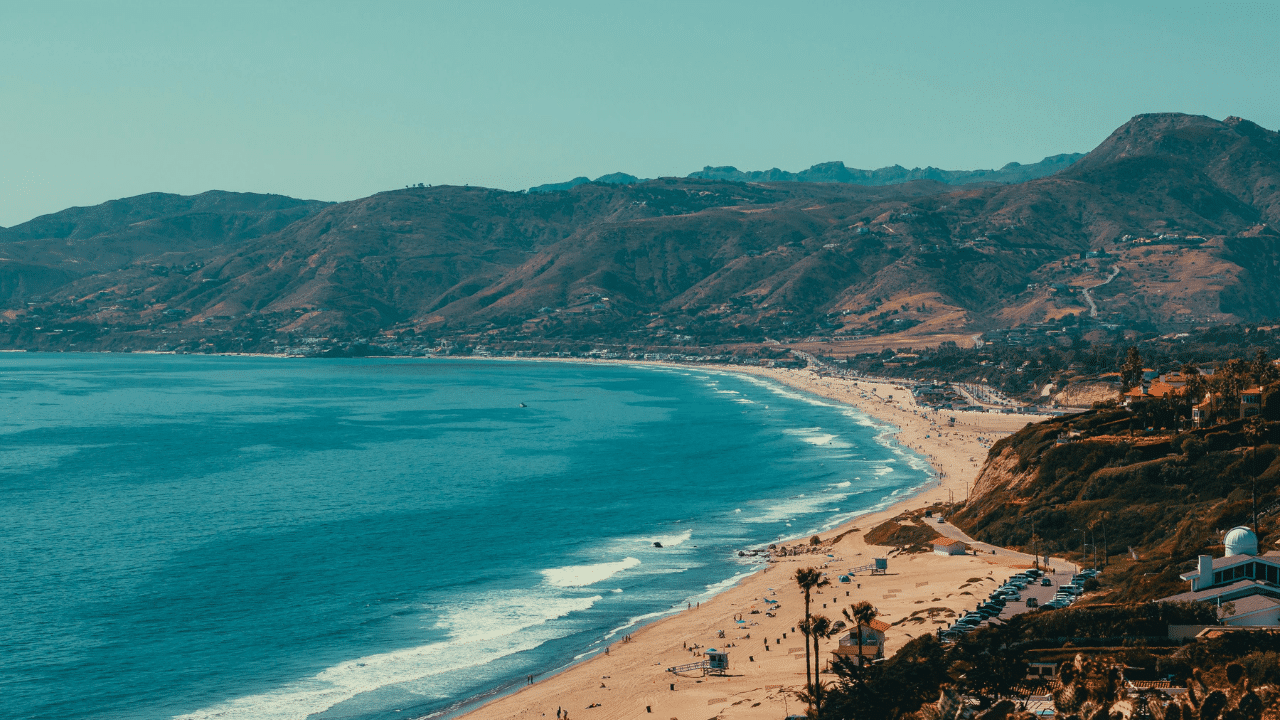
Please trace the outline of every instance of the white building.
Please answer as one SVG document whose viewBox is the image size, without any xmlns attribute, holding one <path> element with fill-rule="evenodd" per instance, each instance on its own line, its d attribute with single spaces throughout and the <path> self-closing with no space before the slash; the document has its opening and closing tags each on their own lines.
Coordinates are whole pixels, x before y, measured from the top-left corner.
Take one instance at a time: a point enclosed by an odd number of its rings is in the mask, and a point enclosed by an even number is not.
<svg viewBox="0 0 1280 720">
<path fill-rule="evenodd" d="M 965 555 L 968 548 L 966 544 L 961 541 L 948 538 L 939 538 L 933 541 L 933 546 L 934 554 L 939 555 Z"/>
<path fill-rule="evenodd" d="M 1220 559 L 1206 555 L 1199 556 L 1197 570 L 1179 576 L 1190 583 L 1190 591 L 1161 599 L 1165 601 L 1192 601 L 1209 602 L 1218 606 L 1220 621 L 1227 625 L 1239 626 L 1280 625 L 1280 550 L 1258 555 L 1257 538 L 1248 527 L 1236 527 L 1229 531 L 1224 538 L 1225 554 Z"/>
</svg>

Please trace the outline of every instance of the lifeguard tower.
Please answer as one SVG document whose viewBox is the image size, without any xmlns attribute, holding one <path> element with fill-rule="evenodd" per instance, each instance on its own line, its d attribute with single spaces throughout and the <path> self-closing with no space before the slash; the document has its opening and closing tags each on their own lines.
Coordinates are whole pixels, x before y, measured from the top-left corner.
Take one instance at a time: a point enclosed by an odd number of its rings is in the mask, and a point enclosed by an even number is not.
<svg viewBox="0 0 1280 720">
<path fill-rule="evenodd" d="M 882 575 L 887 574 L 887 558 L 875 558 L 872 563 L 849 570 L 847 575 L 854 576 L 860 572 L 869 572 L 873 575 Z"/>
<path fill-rule="evenodd" d="M 675 674 L 682 674 L 701 670 L 702 675 L 718 675 L 723 676 L 729 667 L 729 660 L 727 651 L 719 651 L 713 648 L 708 648 L 704 653 L 705 659 L 698 662 L 666 668 L 668 672 Z"/>
</svg>

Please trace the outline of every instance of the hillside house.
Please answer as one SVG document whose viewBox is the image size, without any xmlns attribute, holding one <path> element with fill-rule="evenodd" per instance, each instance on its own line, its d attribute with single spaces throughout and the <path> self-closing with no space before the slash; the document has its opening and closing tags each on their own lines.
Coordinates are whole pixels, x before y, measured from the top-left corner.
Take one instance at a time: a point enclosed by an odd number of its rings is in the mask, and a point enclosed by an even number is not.
<svg viewBox="0 0 1280 720">
<path fill-rule="evenodd" d="M 932 541 L 934 554 L 947 556 L 958 555 L 964 555 L 968 549 L 967 544 L 959 540 L 948 538 L 939 538 Z"/>
<path fill-rule="evenodd" d="M 1127 403 L 1139 399 L 1160 399 L 1169 397 L 1180 393 L 1181 389 L 1159 379 L 1154 379 L 1147 385 L 1141 385 L 1136 386 L 1124 394 Z"/>
<path fill-rule="evenodd" d="M 1229 530 L 1224 539 L 1225 552 L 1222 558 L 1200 555 L 1197 570 L 1179 575 L 1181 579 L 1190 582 L 1190 591 L 1160 599 L 1165 602 L 1210 602 L 1218 607 L 1220 621 L 1227 625 L 1240 626 L 1267 626 L 1280 624 L 1280 551 L 1271 551 L 1259 556 L 1256 537 L 1250 529 L 1242 526 Z"/>
<path fill-rule="evenodd" d="M 1200 403 L 1193 406 L 1192 411 L 1192 420 L 1194 427 L 1199 428 L 1206 427 L 1211 424 L 1213 396 L 1212 394 L 1206 394 L 1206 396 Z"/>
<path fill-rule="evenodd" d="M 1255 416 L 1261 414 L 1262 404 L 1262 397 L 1263 391 L 1261 387 L 1256 386 L 1241 391 L 1240 400 L 1240 418 L 1245 418 Z"/>
</svg>

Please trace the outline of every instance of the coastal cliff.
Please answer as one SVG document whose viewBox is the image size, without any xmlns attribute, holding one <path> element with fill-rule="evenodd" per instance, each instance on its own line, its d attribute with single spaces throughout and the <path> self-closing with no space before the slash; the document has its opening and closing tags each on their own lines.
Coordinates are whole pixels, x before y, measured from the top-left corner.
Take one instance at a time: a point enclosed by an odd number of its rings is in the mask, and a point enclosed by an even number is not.
<svg viewBox="0 0 1280 720">
<path fill-rule="evenodd" d="M 1261 547 L 1273 548 L 1280 532 L 1280 422 L 1261 422 L 1248 429 L 1244 420 L 1178 433 L 1150 428 L 1146 403 L 1133 408 L 1106 407 L 1034 424 L 994 444 L 966 502 L 958 503 L 950 519 L 974 538 L 997 545 L 1072 557 L 1087 565 L 1107 565 L 1100 601 L 1150 600 L 1184 589 L 1177 575 L 1190 569 L 1199 554 L 1221 555 L 1222 533 L 1234 526 L 1251 524 L 1256 506 Z"/>
</svg>

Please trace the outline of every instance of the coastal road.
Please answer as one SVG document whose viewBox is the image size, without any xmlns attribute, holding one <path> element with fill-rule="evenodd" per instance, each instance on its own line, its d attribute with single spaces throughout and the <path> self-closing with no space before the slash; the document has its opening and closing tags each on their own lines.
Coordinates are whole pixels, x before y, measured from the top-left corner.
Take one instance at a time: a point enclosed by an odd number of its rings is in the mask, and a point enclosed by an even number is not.
<svg viewBox="0 0 1280 720">
<path fill-rule="evenodd" d="M 948 538 L 959 540 L 964 542 L 979 555 L 990 555 L 1006 559 L 1012 558 L 1016 560 L 1023 561 L 1029 565 L 1034 563 L 1036 558 L 1031 554 L 1008 549 L 974 540 L 965 534 L 962 530 L 948 522 L 939 523 L 936 519 L 929 519 L 940 534 Z M 1060 558 L 1050 558 L 1050 564 L 1056 569 L 1060 568 L 1067 571 L 1068 577 L 1072 574 L 1078 572 L 1079 568 L 1076 564 Z"/>
<path fill-rule="evenodd" d="M 1090 293 L 1091 289 L 1096 289 L 1110 283 L 1120 273 L 1120 266 L 1113 267 L 1111 275 L 1105 280 L 1092 288 L 1084 288 L 1083 291 L 1084 298 L 1090 307 L 1090 316 L 1096 318 L 1098 313 L 1097 306 Z"/>
</svg>

